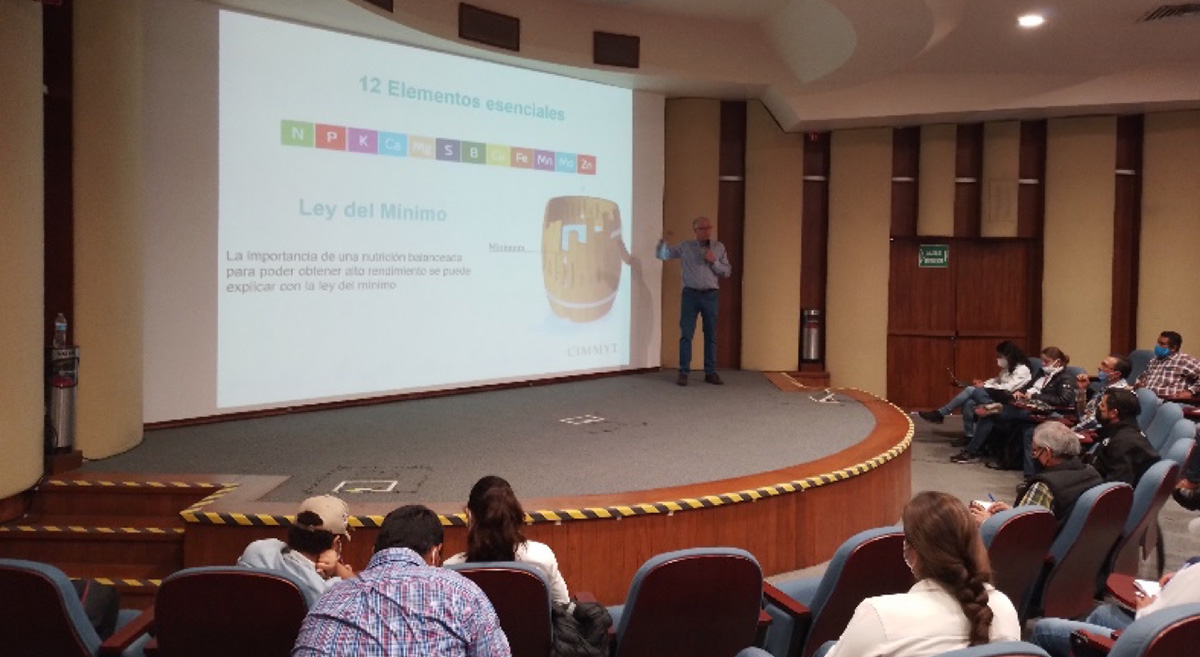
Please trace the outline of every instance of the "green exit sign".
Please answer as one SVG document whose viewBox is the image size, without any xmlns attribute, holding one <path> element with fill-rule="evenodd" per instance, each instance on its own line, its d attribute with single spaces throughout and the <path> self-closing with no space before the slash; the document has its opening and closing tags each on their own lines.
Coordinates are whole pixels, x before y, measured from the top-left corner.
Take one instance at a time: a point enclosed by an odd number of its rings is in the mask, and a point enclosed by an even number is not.
<svg viewBox="0 0 1200 657">
<path fill-rule="evenodd" d="M 919 267 L 924 268 L 944 268 L 948 267 L 949 261 L 949 245 L 942 244 L 919 245 L 918 262 Z"/>
</svg>

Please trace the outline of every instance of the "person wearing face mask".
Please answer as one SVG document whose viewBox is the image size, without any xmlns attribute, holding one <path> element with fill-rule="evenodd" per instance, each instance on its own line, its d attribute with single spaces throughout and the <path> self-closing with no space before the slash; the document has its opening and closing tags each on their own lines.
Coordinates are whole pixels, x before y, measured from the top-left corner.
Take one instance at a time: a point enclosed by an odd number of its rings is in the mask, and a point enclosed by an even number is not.
<svg viewBox="0 0 1200 657">
<path fill-rule="evenodd" d="M 1195 399 L 1200 397 L 1200 360 L 1187 354 L 1181 353 L 1182 338 L 1179 333 L 1172 331 L 1163 331 L 1158 339 L 1154 351 L 1155 356 L 1148 364 L 1147 369 L 1137 378 L 1134 388 L 1147 388 L 1163 399 Z"/>
<path fill-rule="evenodd" d="M 1098 430 L 1101 425 L 1097 415 L 1098 406 L 1104 390 L 1111 389 L 1130 389 L 1131 386 L 1127 380 L 1132 367 L 1128 358 L 1118 354 L 1111 354 L 1099 363 L 1097 377 L 1100 387 L 1099 391 L 1092 389 L 1089 375 L 1081 373 L 1076 380 L 1076 398 L 1078 421 L 1072 429 L 1079 435 Z"/>
<path fill-rule="evenodd" d="M 997 361 L 1000 371 L 995 377 L 987 380 L 977 380 L 970 386 L 966 387 L 943 407 L 933 411 L 918 411 L 919 417 L 935 424 L 941 424 L 946 416 L 952 413 L 955 409 L 962 408 L 964 436 L 963 442 L 956 442 L 956 446 L 967 445 L 975 435 L 975 409 L 980 405 L 991 403 L 998 398 L 1015 392 L 1026 386 L 1031 381 L 1031 373 L 1027 364 L 1028 359 L 1020 347 L 1010 340 L 1004 340 L 996 346 Z"/>
<path fill-rule="evenodd" d="M 1029 453 L 1033 432 L 1039 421 L 1031 410 L 1031 404 L 1043 409 L 1071 405 L 1074 399 L 1074 379 L 1064 370 L 1070 359 L 1061 349 L 1051 346 L 1041 352 L 1042 374 L 1028 386 L 1013 394 L 1011 403 L 994 403 L 975 408 L 978 419 L 974 437 L 963 451 L 950 458 L 954 463 L 970 463 L 980 459 L 990 440 L 1002 438 L 1006 440 L 1021 440 L 1025 476 L 1033 476 L 1035 467 Z"/>
<path fill-rule="evenodd" d="M 1102 394 L 1097 413 L 1102 425 L 1098 432 L 1099 442 L 1093 454 L 1092 464 L 1107 482 L 1123 482 L 1135 487 L 1144 472 L 1161 458 L 1137 426 L 1136 417 L 1140 409 L 1137 397 L 1130 389 L 1109 389 Z"/>
<path fill-rule="evenodd" d="M 1062 528 L 1082 493 L 1094 486 L 1103 482 L 1101 475 L 1092 467 L 1083 463 L 1079 457 L 1081 445 L 1070 429 L 1058 422 L 1049 422 L 1038 425 L 1032 434 L 1030 457 L 1034 461 L 1036 471 L 1024 492 L 1012 506 L 999 501 L 985 509 L 974 503 L 969 507 L 973 516 L 980 524 L 991 516 L 1016 506 L 1035 505 L 1042 506 L 1050 510 L 1058 521 L 1058 529 Z"/>
</svg>

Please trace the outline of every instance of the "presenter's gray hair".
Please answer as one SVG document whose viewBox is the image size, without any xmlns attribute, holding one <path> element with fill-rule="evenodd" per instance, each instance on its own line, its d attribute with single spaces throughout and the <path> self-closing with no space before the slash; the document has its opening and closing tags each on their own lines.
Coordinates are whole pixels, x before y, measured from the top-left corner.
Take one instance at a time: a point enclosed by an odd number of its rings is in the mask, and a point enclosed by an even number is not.
<svg viewBox="0 0 1200 657">
<path fill-rule="evenodd" d="M 1079 455 L 1080 451 L 1079 439 L 1067 426 L 1055 421 L 1048 421 L 1039 425 L 1034 432 L 1032 442 L 1034 446 L 1046 448 L 1054 455 L 1067 458 Z"/>
</svg>

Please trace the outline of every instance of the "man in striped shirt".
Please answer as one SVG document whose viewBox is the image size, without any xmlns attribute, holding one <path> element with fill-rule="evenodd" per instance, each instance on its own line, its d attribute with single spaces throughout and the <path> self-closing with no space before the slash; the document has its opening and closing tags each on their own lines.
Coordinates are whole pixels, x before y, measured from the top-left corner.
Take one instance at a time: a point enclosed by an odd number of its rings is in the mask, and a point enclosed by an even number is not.
<svg viewBox="0 0 1200 657">
<path fill-rule="evenodd" d="M 692 343 L 697 315 L 701 317 L 704 336 L 704 360 L 705 382 L 722 386 L 722 381 L 716 370 L 716 326 L 717 322 L 719 277 L 729 278 L 732 271 L 724 246 L 721 242 L 711 239 L 712 223 L 707 217 L 700 216 L 693 220 L 692 225 L 696 238 L 670 247 L 660 240 L 656 255 L 660 260 L 681 259 L 682 292 L 680 310 L 680 340 L 678 385 L 687 386 L 692 356 Z"/>
<path fill-rule="evenodd" d="M 477 585 L 457 573 L 436 566 L 441 560 L 443 530 L 437 514 L 424 506 L 410 505 L 393 510 L 383 521 L 370 563 L 358 576 L 334 586 L 323 595 L 305 618 L 292 653 L 293 657 L 427 657 L 511 657 L 510 649 L 492 605 Z"/>
</svg>

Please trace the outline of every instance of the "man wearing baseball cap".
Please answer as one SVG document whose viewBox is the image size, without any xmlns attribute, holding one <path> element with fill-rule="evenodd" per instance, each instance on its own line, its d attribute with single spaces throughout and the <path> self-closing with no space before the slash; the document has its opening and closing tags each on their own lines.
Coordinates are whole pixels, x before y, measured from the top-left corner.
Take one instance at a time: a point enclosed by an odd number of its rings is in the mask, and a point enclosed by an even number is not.
<svg viewBox="0 0 1200 657">
<path fill-rule="evenodd" d="M 273 538 L 254 541 L 247 547 L 236 563 L 240 566 L 259 568 L 289 573 L 304 582 L 304 591 L 310 606 L 335 583 L 353 576 L 353 569 L 340 561 L 341 540 L 350 540 L 348 525 L 349 516 L 347 503 L 329 494 L 309 498 L 302 503 L 289 529 L 286 542 Z"/>
</svg>

